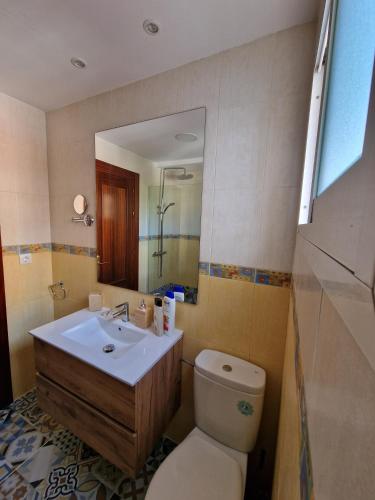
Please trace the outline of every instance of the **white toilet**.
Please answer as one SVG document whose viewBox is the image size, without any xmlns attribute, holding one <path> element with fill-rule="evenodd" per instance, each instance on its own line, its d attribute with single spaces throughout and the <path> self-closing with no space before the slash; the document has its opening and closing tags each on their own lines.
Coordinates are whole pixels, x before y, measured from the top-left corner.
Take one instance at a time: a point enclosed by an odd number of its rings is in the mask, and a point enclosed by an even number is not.
<svg viewBox="0 0 375 500">
<path fill-rule="evenodd" d="M 244 496 L 247 464 L 247 454 L 254 448 L 261 418 L 266 377 L 264 370 L 248 362 L 220 352 L 211 350 L 204 350 L 196 357 L 194 372 L 194 391 L 196 427 L 172 453 L 162 463 L 152 480 L 146 496 L 146 500 L 242 500 Z"/>
</svg>

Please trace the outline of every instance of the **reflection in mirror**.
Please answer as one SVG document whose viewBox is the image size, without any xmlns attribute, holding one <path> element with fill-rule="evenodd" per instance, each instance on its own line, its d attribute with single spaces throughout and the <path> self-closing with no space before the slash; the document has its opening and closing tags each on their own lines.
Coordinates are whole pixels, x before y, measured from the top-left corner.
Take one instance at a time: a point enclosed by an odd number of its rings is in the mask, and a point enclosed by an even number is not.
<svg viewBox="0 0 375 500">
<path fill-rule="evenodd" d="M 193 110 L 97 133 L 95 137 L 97 193 L 97 240 L 99 275 L 100 282 L 151 294 L 163 296 L 167 291 L 178 287 L 186 302 L 197 302 L 202 199 L 205 108 Z"/>
<path fill-rule="evenodd" d="M 80 194 L 79 194 L 74 197 L 73 204 L 74 211 L 79 215 L 83 215 L 86 212 L 87 208 L 87 201 L 84 195 Z"/>
</svg>

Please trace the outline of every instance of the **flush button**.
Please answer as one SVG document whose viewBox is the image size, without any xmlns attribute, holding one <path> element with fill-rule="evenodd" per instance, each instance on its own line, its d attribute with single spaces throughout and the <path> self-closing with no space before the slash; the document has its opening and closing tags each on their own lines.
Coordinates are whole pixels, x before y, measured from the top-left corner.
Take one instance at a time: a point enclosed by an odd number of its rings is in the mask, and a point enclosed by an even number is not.
<svg viewBox="0 0 375 500">
<path fill-rule="evenodd" d="M 231 365 L 226 364 L 225 363 L 222 367 L 223 370 L 227 372 L 231 372 L 232 370 L 232 369 Z"/>
</svg>

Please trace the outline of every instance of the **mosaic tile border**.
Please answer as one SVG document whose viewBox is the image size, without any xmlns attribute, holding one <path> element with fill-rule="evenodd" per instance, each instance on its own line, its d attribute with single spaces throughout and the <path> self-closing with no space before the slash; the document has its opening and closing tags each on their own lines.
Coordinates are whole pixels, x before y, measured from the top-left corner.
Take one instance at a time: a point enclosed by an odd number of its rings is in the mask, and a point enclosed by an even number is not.
<svg viewBox="0 0 375 500">
<path fill-rule="evenodd" d="M 36 243 L 34 244 L 13 245 L 3 246 L 2 249 L 3 254 L 10 254 L 21 255 L 27 253 L 38 253 L 51 251 L 52 247 L 52 243 Z"/>
<path fill-rule="evenodd" d="M 298 324 L 295 307 L 295 297 L 293 288 L 292 287 L 293 301 L 293 318 L 295 334 L 295 355 L 294 359 L 295 363 L 296 387 L 300 416 L 300 434 L 301 438 L 300 449 L 300 496 L 301 500 L 314 500 L 313 476 L 308 427 L 307 416 L 303 371 L 300 350 L 300 337 L 298 328 Z"/>
<path fill-rule="evenodd" d="M 97 254 L 96 248 L 81 246 L 70 245 L 57 243 L 52 243 L 52 251 L 61 253 L 65 253 L 73 255 L 78 255 L 92 257 L 96 258 Z"/>
<path fill-rule="evenodd" d="M 214 277 L 218 277 L 226 279 L 231 279 L 245 281 L 257 284 L 274 286 L 286 288 L 290 288 L 291 284 L 291 273 L 268 270 L 241 266 L 215 263 L 201 262 L 200 265 L 200 274 L 207 274 Z"/>
</svg>

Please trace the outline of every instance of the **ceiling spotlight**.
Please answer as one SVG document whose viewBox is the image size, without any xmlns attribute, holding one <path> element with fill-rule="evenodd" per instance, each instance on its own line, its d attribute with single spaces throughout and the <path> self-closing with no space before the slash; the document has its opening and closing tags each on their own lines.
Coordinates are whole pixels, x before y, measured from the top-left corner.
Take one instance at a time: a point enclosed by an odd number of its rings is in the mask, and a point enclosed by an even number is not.
<svg viewBox="0 0 375 500">
<path fill-rule="evenodd" d="M 196 135 L 192 133 L 179 133 L 175 135 L 175 139 L 179 141 L 188 143 L 189 142 L 193 142 L 197 140 L 198 139 L 197 135 Z"/>
<path fill-rule="evenodd" d="M 154 21 L 146 19 L 143 23 L 143 28 L 146 33 L 150 35 L 156 35 L 159 31 L 159 26 Z"/>
<path fill-rule="evenodd" d="M 85 61 L 79 58 L 73 57 L 70 61 L 73 66 L 79 69 L 83 69 L 86 68 L 87 65 Z"/>
</svg>

